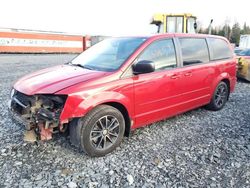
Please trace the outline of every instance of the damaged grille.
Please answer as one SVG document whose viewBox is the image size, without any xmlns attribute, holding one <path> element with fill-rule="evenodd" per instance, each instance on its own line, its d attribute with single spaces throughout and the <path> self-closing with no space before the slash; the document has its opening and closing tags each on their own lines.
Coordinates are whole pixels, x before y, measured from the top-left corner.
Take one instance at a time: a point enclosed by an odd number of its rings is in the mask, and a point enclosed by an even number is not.
<svg viewBox="0 0 250 188">
<path fill-rule="evenodd" d="M 12 96 L 11 103 L 11 108 L 12 110 L 20 115 L 28 114 L 30 112 L 30 108 L 31 106 L 35 101 L 35 97 L 33 96 L 29 96 L 24 94 L 20 92 L 15 90 L 15 94 Z"/>
<path fill-rule="evenodd" d="M 59 119 L 60 115 L 65 103 L 67 96 L 63 95 L 31 95 L 33 96 L 26 95 L 16 90 L 15 91 L 11 99 L 11 110 L 20 115 L 30 126 L 30 127 L 35 126 L 39 124 L 43 124 L 47 127 L 57 127 L 59 124 Z"/>
</svg>

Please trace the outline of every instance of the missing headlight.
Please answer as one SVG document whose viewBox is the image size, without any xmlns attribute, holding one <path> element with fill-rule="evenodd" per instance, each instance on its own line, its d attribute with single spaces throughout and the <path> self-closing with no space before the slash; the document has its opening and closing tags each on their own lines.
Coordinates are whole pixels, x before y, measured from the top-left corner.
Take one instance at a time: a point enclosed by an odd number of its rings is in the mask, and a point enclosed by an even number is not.
<svg viewBox="0 0 250 188">
<path fill-rule="evenodd" d="M 29 130 L 34 130 L 35 132 L 41 140 L 47 140 L 52 138 L 52 133 L 53 133 L 59 130 L 60 122 L 59 118 L 64 106 L 67 96 L 63 95 L 37 95 L 29 96 L 14 90 L 15 91 L 11 91 L 11 95 L 12 99 L 11 104 L 11 109 L 22 117 L 28 125 L 25 127 L 29 127 Z M 47 135 L 46 137 L 43 135 Z"/>
</svg>

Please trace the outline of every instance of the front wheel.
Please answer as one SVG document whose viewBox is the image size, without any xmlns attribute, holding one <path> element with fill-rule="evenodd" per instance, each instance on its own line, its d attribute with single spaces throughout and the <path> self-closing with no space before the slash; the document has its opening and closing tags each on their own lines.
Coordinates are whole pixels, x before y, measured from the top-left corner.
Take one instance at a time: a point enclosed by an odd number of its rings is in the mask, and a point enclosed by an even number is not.
<svg viewBox="0 0 250 188">
<path fill-rule="evenodd" d="M 224 82 L 222 82 L 224 81 L 220 82 L 217 86 L 210 102 L 207 106 L 208 109 L 215 111 L 222 109 L 226 103 L 228 99 L 229 91 L 228 85 Z"/>
<path fill-rule="evenodd" d="M 123 116 L 120 111 L 113 107 L 108 105 L 99 105 L 89 113 L 86 116 L 75 121 L 70 125 L 70 129 L 71 133 L 70 136 L 73 141 L 73 144 L 78 146 L 90 156 L 95 156 L 99 157 L 107 154 L 114 150 L 118 146 L 119 146 L 122 140 L 124 134 L 125 128 L 125 122 Z M 75 144 L 75 141 L 80 142 Z"/>
</svg>

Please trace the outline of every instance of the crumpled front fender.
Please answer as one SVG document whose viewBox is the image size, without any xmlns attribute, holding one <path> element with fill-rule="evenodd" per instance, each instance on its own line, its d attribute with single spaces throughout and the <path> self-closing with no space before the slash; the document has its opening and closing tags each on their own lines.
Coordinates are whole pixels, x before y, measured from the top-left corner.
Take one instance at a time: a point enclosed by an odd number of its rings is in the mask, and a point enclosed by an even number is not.
<svg viewBox="0 0 250 188">
<path fill-rule="evenodd" d="M 95 107 L 101 104 L 112 102 L 120 103 L 121 104 L 126 108 L 128 112 L 130 117 L 133 116 L 133 109 L 132 105 L 133 103 L 129 98 L 125 96 L 120 93 L 111 91 L 104 91 L 106 92 L 101 92 L 95 95 L 91 96 L 73 95 L 69 95 L 64 106 L 64 108 L 61 114 L 60 119 L 61 122 L 64 123 L 68 122 L 70 119 L 78 117 L 82 117 L 87 113 L 93 109 Z"/>
</svg>

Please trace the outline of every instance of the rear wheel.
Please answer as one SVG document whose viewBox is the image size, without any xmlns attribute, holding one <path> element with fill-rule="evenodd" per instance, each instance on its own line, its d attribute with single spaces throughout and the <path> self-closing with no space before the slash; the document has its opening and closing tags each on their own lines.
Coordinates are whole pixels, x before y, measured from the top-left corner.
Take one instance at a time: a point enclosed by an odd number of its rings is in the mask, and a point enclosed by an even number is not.
<svg viewBox="0 0 250 188">
<path fill-rule="evenodd" d="M 222 109 L 226 103 L 228 99 L 229 91 L 228 85 L 224 82 L 223 81 L 219 83 L 216 88 L 212 98 L 210 102 L 207 106 L 208 109 L 216 111 Z"/>
<path fill-rule="evenodd" d="M 92 110 L 92 111 L 82 118 L 72 121 L 72 124 L 70 126 L 70 133 L 71 141 L 74 145 L 78 146 L 90 156 L 102 156 L 107 154 L 114 150 L 118 146 L 119 146 L 122 140 L 124 134 L 125 128 L 125 122 L 123 116 L 120 111 L 115 108 L 111 106 L 105 105 L 101 105 Z"/>
</svg>

